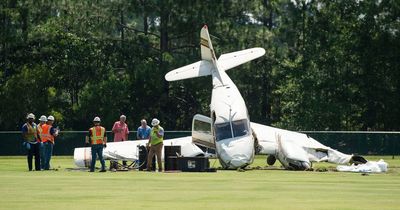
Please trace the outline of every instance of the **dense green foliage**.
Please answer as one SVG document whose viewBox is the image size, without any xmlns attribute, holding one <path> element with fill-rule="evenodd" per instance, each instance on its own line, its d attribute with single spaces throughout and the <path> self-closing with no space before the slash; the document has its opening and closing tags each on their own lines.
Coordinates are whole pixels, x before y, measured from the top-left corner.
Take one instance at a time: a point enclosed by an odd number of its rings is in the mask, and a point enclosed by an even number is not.
<svg viewBox="0 0 400 210">
<path fill-rule="evenodd" d="M 180 129 L 190 129 L 192 115 L 197 113 L 208 114 L 211 89 L 211 82 L 209 77 L 171 83 L 164 81 L 165 72 L 199 60 L 199 31 L 203 24 L 208 24 L 217 55 L 250 47 L 264 47 L 267 52 L 264 57 L 228 72 L 246 100 L 252 121 L 298 130 L 400 130 L 400 17 L 400 2 L 395 0 L 346 1 L 332 0 L 301 1 L 277 0 L 248 1 L 126 0 L 109 1 L 101 0 L 73 1 L 69 0 L 2 0 L 0 4 L 0 130 L 17 130 L 28 112 L 55 116 L 59 125 L 65 129 L 86 129 L 95 115 L 102 117 L 103 123 L 109 128 L 122 112 L 128 116 L 129 124 L 134 127 L 141 118 L 159 117 L 167 130 Z"/>
</svg>

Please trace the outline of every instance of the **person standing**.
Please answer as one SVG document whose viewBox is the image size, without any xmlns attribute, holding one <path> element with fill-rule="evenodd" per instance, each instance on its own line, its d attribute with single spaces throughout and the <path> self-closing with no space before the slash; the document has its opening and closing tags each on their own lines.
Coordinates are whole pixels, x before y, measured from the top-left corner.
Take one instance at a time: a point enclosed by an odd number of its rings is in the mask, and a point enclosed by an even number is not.
<svg viewBox="0 0 400 210">
<path fill-rule="evenodd" d="M 144 119 L 142 119 L 141 122 L 141 126 L 138 127 L 137 132 L 137 139 L 140 140 L 149 139 L 150 135 L 151 128 L 147 125 L 147 121 Z"/>
<path fill-rule="evenodd" d="M 86 137 L 85 141 L 88 145 L 90 138 L 91 149 L 92 159 L 91 161 L 90 172 L 94 172 L 96 161 L 96 153 L 101 163 L 101 168 L 100 172 L 106 172 L 105 167 L 105 162 L 103 156 L 103 147 L 105 148 L 106 147 L 107 139 L 105 129 L 105 128 L 99 125 L 101 121 L 99 117 L 95 117 L 93 121 L 94 125 L 93 127 L 89 129 L 89 133 Z"/>
<path fill-rule="evenodd" d="M 50 169 L 50 162 L 53 150 L 54 142 L 55 144 L 55 139 L 58 135 L 58 131 L 53 125 L 54 121 L 54 117 L 50 115 L 47 119 L 47 123 L 41 126 L 42 130 L 42 134 L 41 134 L 43 146 L 44 162 L 44 166 L 42 167 L 45 171 Z"/>
<path fill-rule="evenodd" d="M 42 140 L 42 127 L 47 121 L 47 117 L 44 115 L 42 115 L 39 119 L 39 125 L 37 126 L 38 136 L 38 137 Z M 44 148 L 43 141 L 42 141 L 41 141 L 39 147 L 40 148 L 40 152 L 41 170 L 44 170 L 45 161 Z"/>
<path fill-rule="evenodd" d="M 129 132 L 128 125 L 124 122 L 126 122 L 126 117 L 125 115 L 121 115 L 120 118 L 120 120 L 115 122 L 113 126 L 112 131 L 114 134 L 114 142 L 116 142 L 127 141 Z M 128 161 L 123 161 L 123 165 L 126 166 L 127 162 Z"/>
<path fill-rule="evenodd" d="M 158 119 L 154 118 L 151 123 L 152 127 L 150 132 L 150 136 L 148 144 L 149 144 L 150 148 L 147 161 L 147 170 L 151 172 L 151 165 L 154 155 L 156 155 L 158 166 L 158 171 L 162 173 L 162 166 L 161 157 L 163 146 L 164 129 L 160 126 L 160 122 Z"/>
<path fill-rule="evenodd" d="M 27 156 L 28 167 L 29 171 L 32 171 L 32 167 L 33 155 L 35 158 L 35 169 L 36 171 L 40 171 L 41 167 L 40 166 L 40 139 L 38 138 L 37 131 L 37 126 L 34 122 L 35 117 L 33 113 L 29 113 L 26 118 L 27 118 L 27 122 L 23 125 L 21 130 L 22 132 L 22 136 L 24 141 L 23 144 L 27 150 L 28 151 Z"/>
</svg>

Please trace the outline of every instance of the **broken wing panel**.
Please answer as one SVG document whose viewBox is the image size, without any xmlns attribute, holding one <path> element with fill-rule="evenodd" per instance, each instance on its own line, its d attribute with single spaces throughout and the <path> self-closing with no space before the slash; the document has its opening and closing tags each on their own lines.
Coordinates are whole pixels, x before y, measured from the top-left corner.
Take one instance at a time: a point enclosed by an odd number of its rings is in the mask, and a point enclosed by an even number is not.
<svg viewBox="0 0 400 210">
<path fill-rule="evenodd" d="M 272 127 L 263 125 L 256 123 L 251 122 L 251 128 L 253 136 L 257 141 L 258 143 L 259 150 L 259 154 L 275 155 L 276 154 L 278 145 L 277 146 L 276 132 Z"/>
<path fill-rule="evenodd" d="M 294 165 L 300 161 L 317 162 L 325 161 L 338 164 L 345 164 L 350 162 L 352 155 L 348 155 L 340 152 L 324 145 L 312 138 L 302 133 L 295 132 L 271 127 L 255 123 L 251 123 L 252 129 L 258 140 L 259 145 L 262 147 L 261 154 L 275 155 L 284 166 L 286 161 L 288 166 L 291 161 Z"/>
</svg>

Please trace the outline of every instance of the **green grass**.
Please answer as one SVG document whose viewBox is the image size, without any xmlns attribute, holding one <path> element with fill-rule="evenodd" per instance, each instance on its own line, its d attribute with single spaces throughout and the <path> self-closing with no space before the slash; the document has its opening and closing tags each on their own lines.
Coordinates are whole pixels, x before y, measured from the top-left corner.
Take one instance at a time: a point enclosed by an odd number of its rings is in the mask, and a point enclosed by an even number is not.
<svg viewBox="0 0 400 210">
<path fill-rule="evenodd" d="M 72 157 L 53 157 L 52 165 L 60 169 L 56 171 L 48 171 L 28 172 L 25 157 L 0 157 L 0 209 L 186 209 L 190 210 L 197 209 L 352 209 L 400 209 L 400 158 L 383 157 L 390 165 L 390 172 L 383 174 L 373 174 L 366 176 L 355 173 L 296 171 L 276 170 L 252 170 L 244 172 L 232 171 L 219 171 L 215 173 L 161 173 L 130 171 L 126 172 L 91 173 L 79 171 L 68 171 L 64 169 L 74 167 Z M 265 166 L 265 157 L 258 156 L 253 166 Z M 330 168 L 336 166 L 321 162 L 313 167 Z M 381 157 L 369 157 L 369 159 L 376 160 Z"/>
</svg>

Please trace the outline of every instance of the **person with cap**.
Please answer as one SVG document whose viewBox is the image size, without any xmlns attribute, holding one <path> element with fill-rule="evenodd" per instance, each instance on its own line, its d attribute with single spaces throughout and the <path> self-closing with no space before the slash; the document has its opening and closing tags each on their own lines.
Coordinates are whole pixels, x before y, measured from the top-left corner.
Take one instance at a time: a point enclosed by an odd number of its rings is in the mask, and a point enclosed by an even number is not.
<svg viewBox="0 0 400 210">
<path fill-rule="evenodd" d="M 43 131 L 42 127 L 47 121 L 47 117 L 44 115 L 42 115 L 39 119 L 39 123 L 37 127 L 38 137 L 42 140 L 42 131 Z M 44 146 L 42 141 L 40 143 L 39 149 L 40 147 L 40 154 L 41 170 L 44 170 L 45 157 L 44 152 Z"/>
<path fill-rule="evenodd" d="M 23 144 L 24 146 L 27 150 L 27 157 L 28 167 L 29 171 L 32 171 L 32 167 L 33 155 L 35 158 L 35 169 L 36 171 L 40 171 L 41 167 L 40 166 L 40 140 L 37 133 L 38 132 L 37 127 L 38 126 L 34 123 L 35 117 L 34 113 L 29 113 L 26 118 L 27 122 L 23 125 L 21 129 L 22 135 L 23 140 L 24 140 Z"/>
<path fill-rule="evenodd" d="M 95 117 L 93 121 L 94 125 L 93 127 L 89 129 L 89 133 L 86 137 L 85 143 L 89 144 L 89 138 L 90 140 L 91 148 L 91 152 L 92 158 L 90 168 L 90 172 L 94 172 L 96 161 L 96 153 L 101 163 L 101 168 L 100 172 L 106 172 L 105 168 L 105 162 L 103 156 L 103 146 L 105 149 L 107 141 L 106 132 L 104 127 L 100 126 L 101 121 L 99 117 Z"/>
<path fill-rule="evenodd" d="M 116 121 L 113 126 L 112 131 L 114 134 L 114 142 L 127 141 L 128 139 L 129 130 L 128 125 L 124 122 L 126 122 L 126 117 L 125 115 L 121 115 L 119 121 Z M 123 161 L 123 165 L 126 166 L 127 162 L 125 161 Z M 112 162 L 113 164 L 113 161 Z"/>
<path fill-rule="evenodd" d="M 50 115 L 47 119 L 47 123 L 41 126 L 42 130 L 41 140 L 42 140 L 43 145 L 44 165 L 42 168 L 45 170 L 49 170 L 50 168 L 50 162 L 53 150 L 54 142 L 55 144 L 55 139 L 58 135 L 58 129 L 56 129 L 53 125 L 55 119 L 54 117 Z"/>
<path fill-rule="evenodd" d="M 158 167 L 158 171 L 162 173 L 162 166 L 161 157 L 163 146 L 164 129 L 160 126 L 160 122 L 158 119 L 154 118 L 151 123 L 153 127 L 151 128 L 149 141 L 148 143 L 150 147 L 147 162 L 147 171 L 151 171 L 152 160 L 155 154 L 157 159 Z"/>
<path fill-rule="evenodd" d="M 144 119 L 142 119 L 141 122 L 141 126 L 138 127 L 137 132 L 137 138 L 138 140 L 142 140 L 149 139 L 150 135 L 151 128 L 147 125 L 147 121 Z"/>
</svg>

